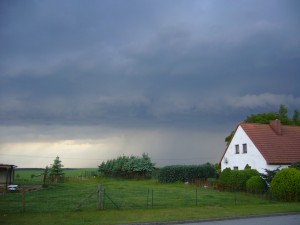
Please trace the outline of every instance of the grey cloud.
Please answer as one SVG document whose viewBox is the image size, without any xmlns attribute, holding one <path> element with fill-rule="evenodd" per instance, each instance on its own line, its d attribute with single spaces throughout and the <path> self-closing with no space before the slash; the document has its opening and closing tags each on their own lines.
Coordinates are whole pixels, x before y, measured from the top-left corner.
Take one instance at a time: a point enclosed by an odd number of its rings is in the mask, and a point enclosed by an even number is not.
<svg viewBox="0 0 300 225">
<path fill-rule="evenodd" d="M 126 129 L 142 129 L 169 128 L 174 132 L 178 130 L 225 130 L 244 119 L 248 114 L 277 110 L 280 104 L 285 104 L 292 110 L 300 108 L 299 76 L 300 66 L 299 15 L 295 1 L 274 1 L 270 2 L 252 1 L 183 1 L 79 1 L 58 1 L 42 2 L 2 1 L 0 7 L 0 124 L 10 126 L 101 126 Z M 169 136 L 169 146 L 179 135 L 174 138 Z"/>
</svg>

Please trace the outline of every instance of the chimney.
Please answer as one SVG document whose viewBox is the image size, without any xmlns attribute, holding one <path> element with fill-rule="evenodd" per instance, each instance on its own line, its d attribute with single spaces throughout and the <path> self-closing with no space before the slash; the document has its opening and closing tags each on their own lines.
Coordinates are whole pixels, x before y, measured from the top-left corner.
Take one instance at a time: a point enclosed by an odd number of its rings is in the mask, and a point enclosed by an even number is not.
<svg viewBox="0 0 300 225">
<path fill-rule="evenodd" d="M 280 120 L 276 119 L 277 120 L 270 121 L 270 125 L 271 127 L 277 135 L 282 135 L 282 129 Z"/>
</svg>

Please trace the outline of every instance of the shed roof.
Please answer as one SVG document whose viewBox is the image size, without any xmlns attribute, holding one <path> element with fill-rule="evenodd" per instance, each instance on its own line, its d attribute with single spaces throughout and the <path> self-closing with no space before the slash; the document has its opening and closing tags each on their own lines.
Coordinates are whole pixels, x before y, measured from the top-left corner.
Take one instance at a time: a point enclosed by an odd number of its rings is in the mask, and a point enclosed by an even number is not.
<svg viewBox="0 0 300 225">
<path fill-rule="evenodd" d="M 1 164 L 0 162 L 0 168 L 6 168 L 4 169 L 14 168 L 18 166 L 7 164 Z"/>
</svg>

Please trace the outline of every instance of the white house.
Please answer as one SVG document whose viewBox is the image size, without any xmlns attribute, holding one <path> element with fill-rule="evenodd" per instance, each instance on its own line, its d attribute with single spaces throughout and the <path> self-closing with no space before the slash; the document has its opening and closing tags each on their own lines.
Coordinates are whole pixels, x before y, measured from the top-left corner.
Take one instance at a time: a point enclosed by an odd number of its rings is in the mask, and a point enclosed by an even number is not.
<svg viewBox="0 0 300 225">
<path fill-rule="evenodd" d="M 231 140 L 224 152 L 220 162 L 222 171 L 226 168 L 241 170 L 244 169 L 247 164 L 253 169 L 259 170 L 257 171 L 263 174 L 264 169 L 273 170 L 279 167 L 284 168 L 289 166 L 294 162 L 300 161 L 300 126 L 291 126 L 281 125 L 280 120 L 270 121 L 270 124 L 240 123 L 237 127 Z"/>
</svg>

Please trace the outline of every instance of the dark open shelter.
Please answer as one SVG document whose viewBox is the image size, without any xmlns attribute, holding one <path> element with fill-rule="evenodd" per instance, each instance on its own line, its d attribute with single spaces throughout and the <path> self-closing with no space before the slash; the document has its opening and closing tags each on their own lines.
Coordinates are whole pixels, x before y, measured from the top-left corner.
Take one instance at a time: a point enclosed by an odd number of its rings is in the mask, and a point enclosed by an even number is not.
<svg viewBox="0 0 300 225">
<path fill-rule="evenodd" d="M 14 165 L 4 164 L 0 164 L 0 188 L 5 190 L 5 191 L 7 190 L 7 186 L 12 184 L 14 181 L 14 173 L 16 166 Z"/>
</svg>

